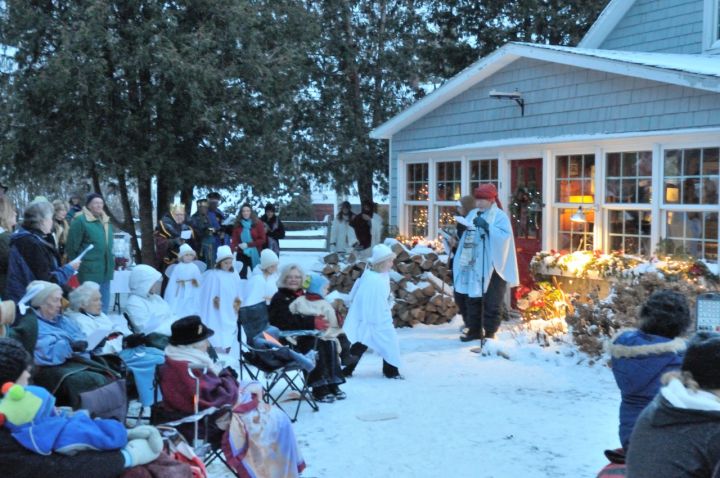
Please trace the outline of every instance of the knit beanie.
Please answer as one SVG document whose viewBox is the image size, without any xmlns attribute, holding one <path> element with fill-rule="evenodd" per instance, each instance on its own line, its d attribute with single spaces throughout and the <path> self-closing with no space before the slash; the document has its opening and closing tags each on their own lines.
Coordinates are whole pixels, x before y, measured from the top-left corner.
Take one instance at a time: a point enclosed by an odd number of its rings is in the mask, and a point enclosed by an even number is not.
<svg viewBox="0 0 720 478">
<path fill-rule="evenodd" d="M 104 199 L 102 195 L 98 193 L 93 192 L 86 195 L 85 203 L 86 207 L 91 201 L 97 198 Z"/>
<path fill-rule="evenodd" d="M 498 192 L 495 186 L 491 183 L 482 183 L 474 190 L 473 194 L 476 199 L 483 199 L 495 202 L 499 209 L 503 209 L 498 197 Z"/>
<path fill-rule="evenodd" d="M 720 362 L 720 334 L 713 332 L 698 332 L 691 338 L 686 351 L 682 366 L 682 370 L 691 373 L 694 379 L 702 389 L 720 389 L 720 368 L 717 367 Z"/>
<path fill-rule="evenodd" d="M 12 429 L 34 421 L 37 419 L 51 416 L 54 412 L 55 399 L 48 391 L 41 387 L 31 385 L 24 387 L 21 385 L 10 382 L 5 382 L 0 390 L 3 393 L 3 397 L 0 401 L 0 423 Z"/>
<path fill-rule="evenodd" d="M 0 338 L 0 386 L 7 382 L 13 382 L 19 379 L 22 374 L 32 363 L 32 359 L 30 355 L 17 340 L 10 338 Z"/>
<path fill-rule="evenodd" d="M 279 263 L 279 259 L 275 252 L 269 249 L 262 249 L 260 257 L 260 269 L 264 270 L 270 267 Z"/>
<path fill-rule="evenodd" d="M 322 292 L 325 285 L 329 282 L 327 278 L 320 274 L 314 273 L 310 275 L 310 281 L 308 286 L 306 290 L 308 294 L 309 293 L 318 295 L 324 298 L 324 294 Z"/>
</svg>

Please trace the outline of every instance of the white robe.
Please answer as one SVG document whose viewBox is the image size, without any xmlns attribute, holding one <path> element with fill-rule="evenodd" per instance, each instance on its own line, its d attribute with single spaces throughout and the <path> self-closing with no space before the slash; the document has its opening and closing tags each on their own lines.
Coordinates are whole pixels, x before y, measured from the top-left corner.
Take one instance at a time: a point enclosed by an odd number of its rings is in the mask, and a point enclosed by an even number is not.
<svg viewBox="0 0 720 478">
<path fill-rule="evenodd" d="M 269 305 L 270 301 L 267 297 L 272 298 L 278 290 L 277 284 L 278 274 L 276 273 L 266 277 L 258 266 L 252 273 L 248 279 L 243 300 L 242 307 L 249 307 L 264 302 Z"/>
<path fill-rule="evenodd" d="M 210 269 L 203 275 L 200 293 L 200 316 L 204 324 L 216 333 L 209 339 L 212 346 L 222 348 L 232 348 L 237 344 L 238 318 L 238 313 L 234 307 L 241 305 L 244 292 L 244 285 L 237 272 L 228 272 L 217 269 Z M 219 299 L 219 306 L 215 306 L 215 298 Z"/>
<path fill-rule="evenodd" d="M 379 213 L 374 213 L 371 220 L 371 247 L 373 247 L 381 242 L 381 238 L 383 226 L 383 222 L 382 217 Z"/>
<path fill-rule="evenodd" d="M 358 241 L 354 229 L 347 220 L 341 220 L 336 217 L 332 225 L 330 241 L 330 250 L 340 252 L 351 252 L 355 243 Z"/>
<path fill-rule="evenodd" d="M 390 278 L 389 273 L 378 273 L 367 269 L 360 279 L 356 281 L 350 294 L 350 306 L 343 328 L 348 338 L 352 343 L 360 342 L 376 351 L 385 361 L 394 366 L 400 368 L 401 363 L 398 337 L 393 324 L 391 311 L 392 303 L 392 297 L 390 289 Z"/>
<path fill-rule="evenodd" d="M 201 271 L 194 262 L 186 263 L 181 262 L 174 265 L 163 297 L 170 306 L 173 313 L 180 317 L 199 314 L 199 299 L 200 295 Z"/>
<path fill-rule="evenodd" d="M 489 209 L 482 213 L 482 217 L 489 223 L 489 232 L 485 246 L 485 260 L 483 261 L 482 231 L 478 232 L 472 226 L 465 231 L 460 239 L 458 248 L 453 261 L 454 290 L 472 297 L 482 297 L 489 285 L 493 270 L 506 282 L 508 287 L 516 287 L 519 283 L 518 267 L 513 233 L 508 216 L 494 204 Z M 465 239 L 468 234 L 474 234 L 472 261 L 469 265 L 463 265 L 463 252 L 465 248 Z M 474 208 L 465 218 L 471 225 L 481 210 Z M 483 264 L 485 284 L 482 288 L 480 284 L 483 276 Z"/>
</svg>

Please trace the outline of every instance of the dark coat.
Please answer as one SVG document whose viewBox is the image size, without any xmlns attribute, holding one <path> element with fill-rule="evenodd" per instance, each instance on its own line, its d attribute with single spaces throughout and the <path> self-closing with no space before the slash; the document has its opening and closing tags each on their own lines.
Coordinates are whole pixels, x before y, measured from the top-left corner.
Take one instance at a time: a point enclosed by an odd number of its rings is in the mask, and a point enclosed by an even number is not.
<svg viewBox="0 0 720 478">
<path fill-rule="evenodd" d="M 364 219 L 362 213 L 357 215 L 351 220 L 350 224 L 354 230 L 359 243 L 364 250 L 370 247 L 372 243 L 371 225 L 371 221 Z"/>
<path fill-rule="evenodd" d="M 188 374 L 188 362 L 175 360 L 166 357 L 165 364 L 160 366 L 159 372 L 161 389 L 164 403 L 167 407 L 173 410 L 188 413 L 194 413 L 193 398 L 196 388 L 195 380 Z M 221 407 L 225 405 L 235 405 L 239 394 L 237 380 L 226 368 L 217 375 L 211 371 L 202 376 L 200 382 L 200 395 L 198 405 L 200 410 L 212 407 Z M 200 370 L 193 373 L 199 374 Z"/>
<path fill-rule="evenodd" d="M 77 478 L 81 476 L 91 476 L 95 478 L 114 478 L 120 476 L 124 471 L 124 457 L 120 451 L 83 451 L 73 455 L 64 455 L 56 453 L 44 455 L 34 453 L 21 446 L 12 436 L 9 430 L 5 427 L 0 427 L 0 466 L 2 478 L 35 478 L 43 476 L 51 476 L 55 478 Z"/>
<path fill-rule="evenodd" d="M 267 241 L 265 227 L 263 223 L 256 219 L 252 221 L 251 230 L 250 230 L 252 241 L 248 243 L 248 247 L 255 247 L 258 251 L 258 253 L 263 249 Z M 230 246 L 232 251 L 237 251 L 239 245 L 243 242 L 241 239 L 241 235 L 243 231 L 243 226 L 240 224 L 234 227 Z"/>
<path fill-rule="evenodd" d="M 315 329 L 314 320 L 314 316 L 299 314 L 292 314 L 289 309 L 289 305 L 298 297 L 304 294 L 301 288 L 297 292 L 286 288 L 280 288 L 271 301 L 268 312 L 270 324 L 282 330 L 311 330 Z"/>
<path fill-rule="evenodd" d="M 657 394 L 661 385 L 660 380 L 662 375 L 669 371 L 678 370 L 681 366 L 686 344 L 682 338 L 671 339 L 645 333 L 638 330 L 629 330 L 621 333 L 613 339 L 610 349 L 613 373 L 621 393 L 622 399 L 620 407 L 620 423 L 619 434 L 623 448 L 627 448 L 629 439 L 638 416 Z"/>
<path fill-rule="evenodd" d="M 630 442 L 627 458 L 628 476 L 635 478 L 680 478 L 711 477 L 714 469 L 720 460 L 720 412 L 675 408 L 660 393 L 641 414 L 636 423 Z"/>
<path fill-rule="evenodd" d="M 0 298 L 5 298 L 5 286 L 9 263 L 10 243 L 11 231 L 5 231 L 0 234 Z"/>
<path fill-rule="evenodd" d="M 163 271 L 165 267 L 178 261 L 178 258 L 180 246 L 186 242 L 195 250 L 195 233 L 192 227 L 187 223 L 178 224 L 174 219 L 171 214 L 167 213 L 161 218 L 156 229 L 156 237 L 158 260 Z M 190 239 L 186 240 L 182 239 L 181 234 L 185 231 L 190 231 L 191 235 Z"/>
<path fill-rule="evenodd" d="M 285 238 L 286 235 L 284 226 L 280 218 L 275 214 L 270 220 L 265 213 L 259 218 L 267 227 L 267 236 L 272 238 L 278 241 Z"/>
</svg>

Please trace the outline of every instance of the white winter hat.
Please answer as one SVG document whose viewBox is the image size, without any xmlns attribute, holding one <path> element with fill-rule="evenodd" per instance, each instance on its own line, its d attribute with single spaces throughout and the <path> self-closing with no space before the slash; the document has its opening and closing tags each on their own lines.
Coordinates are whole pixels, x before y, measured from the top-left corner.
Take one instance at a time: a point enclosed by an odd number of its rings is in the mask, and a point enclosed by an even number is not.
<svg viewBox="0 0 720 478">
<path fill-rule="evenodd" d="M 394 259 L 396 255 L 389 247 L 383 244 L 378 244 L 372 248 L 372 257 L 368 260 L 373 264 L 377 264 L 382 262 L 388 259 Z"/>
<path fill-rule="evenodd" d="M 270 267 L 279 263 L 279 259 L 277 255 L 273 251 L 269 249 L 265 249 L 261 251 L 260 260 L 260 269 L 264 270 Z"/>
<path fill-rule="evenodd" d="M 221 246 L 217 249 L 215 264 L 216 263 L 217 264 L 221 262 L 226 259 L 234 257 L 232 252 L 229 246 L 225 245 Z"/>
<path fill-rule="evenodd" d="M 196 257 L 197 256 L 195 251 L 194 250 L 189 244 L 185 243 L 180 246 L 178 255 L 179 259 L 188 254 L 191 254 Z"/>
</svg>

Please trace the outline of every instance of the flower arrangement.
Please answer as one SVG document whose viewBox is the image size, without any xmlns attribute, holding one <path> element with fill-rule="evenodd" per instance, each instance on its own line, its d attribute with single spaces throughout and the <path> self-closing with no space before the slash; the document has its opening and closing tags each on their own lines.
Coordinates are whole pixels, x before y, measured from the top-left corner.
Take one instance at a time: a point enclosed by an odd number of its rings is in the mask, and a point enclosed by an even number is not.
<svg viewBox="0 0 720 478">
<path fill-rule="evenodd" d="M 410 249 L 418 245 L 428 247 L 435 251 L 441 250 L 443 246 L 439 239 L 431 240 L 423 236 L 406 236 L 399 233 L 395 238 L 396 240 Z"/>
<path fill-rule="evenodd" d="M 572 252 L 551 250 L 538 252 L 531 261 L 530 268 L 534 276 L 541 278 L 548 275 L 548 269 L 556 269 L 565 274 L 581 278 L 585 278 L 593 275 L 599 278 L 618 277 L 625 271 L 631 269 L 641 263 L 641 259 L 633 256 L 625 255 L 620 251 L 616 251 L 606 254 L 599 250 L 591 251 L 580 251 Z"/>
<path fill-rule="evenodd" d="M 519 310 L 526 327 L 537 335 L 538 342 L 543 345 L 549 345 L 549 337 L 557 338 L 567 332 L 567 324 L 565 320 L 566 315 L 574 310 L 568 296 L 555 284 L 545 281 L 535 283 L 536 289 L 531 289 L 525 286 L 518 287 L 515 292 L 516 306 Z"/>
</svg>

